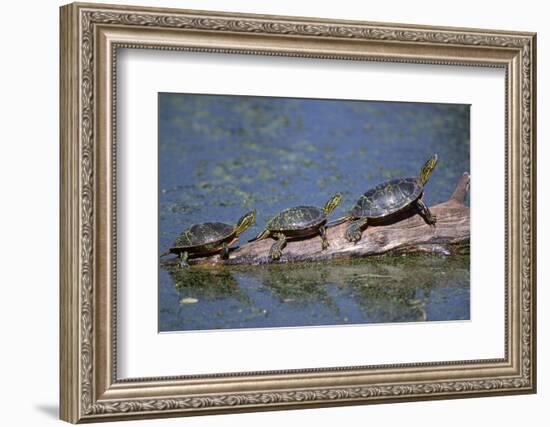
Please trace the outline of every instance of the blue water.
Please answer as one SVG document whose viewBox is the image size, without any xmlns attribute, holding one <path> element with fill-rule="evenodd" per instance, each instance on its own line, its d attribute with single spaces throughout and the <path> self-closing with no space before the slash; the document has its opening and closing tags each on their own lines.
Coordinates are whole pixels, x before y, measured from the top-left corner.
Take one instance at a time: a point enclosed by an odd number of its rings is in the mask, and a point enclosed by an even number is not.
<svg viewBox="0 0 550 427">
<path fill-rule="evenodd" d="M 463 172 L 469 171 L 469 105 L 319 100 L 278 98 L 171 94 L 161 93 L 159 97 L 159 246 L 163 252 L 184 228 L 199 222 L 220 221 L 232 224 L 245 212 L 253 208 L 257 209 L 257 225 L 247 230 L 240 238 L 245 241 L 255 236 L 270 217 L 286 207 L 305 204 L 321 206 L 337 191 L 343 195 L 342 203 L 333 214 L 334 219 L 351 208 L 358 196 L 375 184 L 391 178 L 417 176 L 423 163 L 434 153 L 439 154 L 439 163 L 426 188 L 424 200 L 431 205 L 447 200 Z M 469 256 L 447 258 L 414 256 L 298 265 L 278 265 L 258 267 L 227 267 L 210 271 L 194 268 L 183 270 L 160 266 L 159 274 L 159 331 L 242 328 L 469 319 Z"/>
</svg>

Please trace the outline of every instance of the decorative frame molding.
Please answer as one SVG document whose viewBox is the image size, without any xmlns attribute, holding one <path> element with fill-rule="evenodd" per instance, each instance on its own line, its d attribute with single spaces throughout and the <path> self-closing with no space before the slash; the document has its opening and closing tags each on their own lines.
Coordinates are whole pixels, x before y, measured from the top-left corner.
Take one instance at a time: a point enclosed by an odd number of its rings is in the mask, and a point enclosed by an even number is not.
<svg viewBox="0 0 550 427">
<path fill-rule="evenodd" d="M 78 422 L 337 405 L 527 393 L 536 391 L 535 288 L 536 274 L 535 67 L 536 36 L 530 33 L 430 27 L 303 18 L 190 11 L 77 3 L 61 7 L 61 30 L 60 133 L 61 137 L 60 344 L 61 419 Z M 233 54 L 274 55 L 338 59 L 500 67 L 505 68 L 507 77 L 506 100 L 506 320 L 505 359 L 335 368 L 179 377 L 116 380 L 116 169 L 116 53 L 118 47 L 201 51 Z"/>
</svg>

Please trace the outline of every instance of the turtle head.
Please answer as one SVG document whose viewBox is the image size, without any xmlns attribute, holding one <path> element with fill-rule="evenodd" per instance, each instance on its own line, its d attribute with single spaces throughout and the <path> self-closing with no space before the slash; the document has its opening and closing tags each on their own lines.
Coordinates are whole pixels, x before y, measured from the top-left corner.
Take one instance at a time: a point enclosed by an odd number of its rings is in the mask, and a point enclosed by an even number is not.
<svg viewBox="0 0 550 427">
<path fill-rule="evenodd" d="M 432 172 L 435 168 L 437 164 L 438 158 L 437 154 L 434 154 L 424 165 L 421 170 L 420 175 L 418 179 L 418 183 L 423 187 L 427 182 Z"/>
<path fill-rule="evenodd" d="M 341 195 L 340 193 L 336 193 L 325 205 L 323 209 L 326 215 L 328 215 L 340 204 L 341 200 Z"/>
<path fill-rule="evenodd" d="M 241 217 L 234 228 L 234 231 L 236 235 L 240 235 L 241 234 L 247 229 L 254 224 L 255 224 L 256 215 L 256 211 L 252 210 Z"/>
</svg>

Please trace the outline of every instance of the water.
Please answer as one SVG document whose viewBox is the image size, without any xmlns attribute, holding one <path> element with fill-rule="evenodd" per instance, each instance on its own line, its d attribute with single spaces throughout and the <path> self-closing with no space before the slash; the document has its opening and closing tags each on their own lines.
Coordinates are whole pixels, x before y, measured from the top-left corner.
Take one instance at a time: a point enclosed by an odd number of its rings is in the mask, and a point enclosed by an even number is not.
<svg viewBox="0 0 550 427">
<path fill-rule="evenodd" d="M 463 172 L 469 171 L 469 106 L 463 105 L 313 100 L 278 98 L 159 94 L 159 246 L 163 252 L 184 228 L 199 222 L 220 221 L 232 224 L 245 212 L 253 208 L 257 209 L 257 225 L 247 230 L 240 238 L 245 241 L 255 236 L 270 217 L 286 207 L 305 204 L 321 206 L 337 191 L 343 195 L 342 203 L 332 215 L 336 218 L 351 208 L 358 196 L 375 184 L 390 178 L 416 176 L 424 162 L 434 153 L 439 154 L 439 162 L 426 188 L 424 199 L 429 206 L 447 200 Z M 159 327 L 161 331 L 243 328 L 468 319 L 470 303 L 469 284 L 469 257 L 442 258 L 430 256 L 410 256 L 324 263 L 207 269 L 194 267 L 184 271 L 162 266 L 159 271 Z"/>
</svg>

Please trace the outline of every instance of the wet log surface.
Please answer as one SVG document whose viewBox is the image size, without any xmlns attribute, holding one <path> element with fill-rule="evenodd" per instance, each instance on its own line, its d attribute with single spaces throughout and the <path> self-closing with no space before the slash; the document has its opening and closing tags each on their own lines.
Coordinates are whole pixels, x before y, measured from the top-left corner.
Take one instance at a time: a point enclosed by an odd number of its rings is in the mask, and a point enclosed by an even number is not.
<svg viewBox="0 0 550 427">
<path fill-rule="evenodd" d="M 464 173 L 449 200 L 430 207 L 430 211 L 438 217 L 436 227 L 429 226 L 420 215 L 411 209 L 390 223 L 370 225 L 363 231 L 362 239 L 355 244 L 347 241 L 344 237 L 348 222 L 327 228 L 327 235 L 330 245 L 326 250 L 321 250 L 321 237 L 313 237 L 305 239 L 288 241 L 281 258 L 277 263 L 305 261 L 320 261 L 340 258 L 363 257 L 382 255 L 397 255 L 411 253 L 429 253 L 449 255 L 468 253 L 470 240 L 470 209 L 463 203 L 469 188 L 469 173 Z M 229 259 L 223 260 L 217 255 L 211 257 L 190 259 L 189 264 L 216 265 L 250 265 L 270 263 L 269 251 L 275 240 L 268 238 L 263 240 L 246 243 L 231 251 Z M 165 262 L 169 264 L 177 262 L 176 257 Z"/>
</svg>

